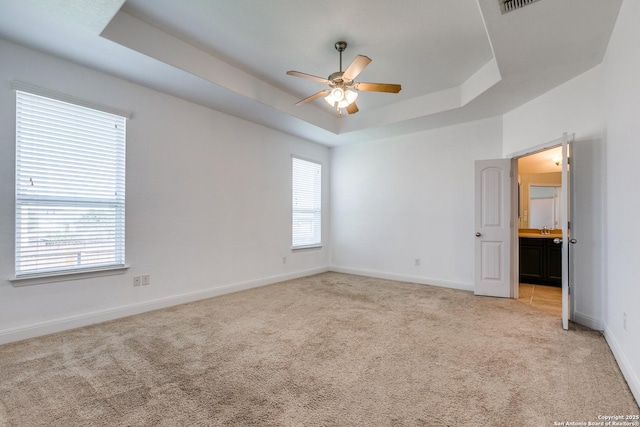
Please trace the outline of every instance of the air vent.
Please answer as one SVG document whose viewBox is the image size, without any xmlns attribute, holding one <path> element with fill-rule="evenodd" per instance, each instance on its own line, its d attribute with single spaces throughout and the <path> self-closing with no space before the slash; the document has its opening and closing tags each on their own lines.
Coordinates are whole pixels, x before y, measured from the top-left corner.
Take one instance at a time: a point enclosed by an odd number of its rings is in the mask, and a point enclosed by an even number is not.
<svg viewBox="0 0 640 427">
<path fill-rule="evenodd" d="M 536 2 L 540 0 L 499 0 L 501 7 L 502 13 L 504 14 L 521 8 Z"/>
</svg>

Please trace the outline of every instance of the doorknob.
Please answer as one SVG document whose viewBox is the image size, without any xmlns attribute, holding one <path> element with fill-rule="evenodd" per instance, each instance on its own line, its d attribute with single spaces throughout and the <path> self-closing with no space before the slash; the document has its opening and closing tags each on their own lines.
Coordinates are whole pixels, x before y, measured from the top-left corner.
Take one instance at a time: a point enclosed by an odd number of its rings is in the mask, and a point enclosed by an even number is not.
<svg viewBox="0 0 640 427">
<path fill-rule="evenodd" d="M 562 239 L 558 238 L 553 239 L 553 242 L 556 244 L 560 244 L 562 243 Z"/>
<path fill-rule="evenodd" d="M 483 235 L 479 232 L 476 232 L 475 235 L 476 237 L 480 237 Z"/>
<path fill-rule="evenodd" d="M 576 244 L 577 242 L 577 241 L 574 237 L 572 240 L 571 238 L 569 242 L 572 244 Z"/>
</svg>

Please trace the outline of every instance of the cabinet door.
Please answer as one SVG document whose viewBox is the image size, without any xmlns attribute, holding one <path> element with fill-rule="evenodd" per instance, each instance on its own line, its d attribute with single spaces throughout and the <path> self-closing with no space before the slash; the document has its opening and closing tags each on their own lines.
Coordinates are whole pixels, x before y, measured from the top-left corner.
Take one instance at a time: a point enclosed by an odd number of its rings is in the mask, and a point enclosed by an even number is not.
<svg viewBox="0 0 640 427">
<path fill-rule="evenodd" d="M 520 260 L 519 264 L 520 282 L 527 283 L 528 281 L 532 283 L 538 283 L 542 280 L 544 280 L 545 271 L 544 270 L 545 259 L 544 254 L 544 239 L 526 238 L 520 238 Z"/>
<path fill-rule="evenodd" d="M 551 239 L 547 243 L 546 257 L 547 273 L 547 280 L 553 285 L 560 286 L 562 278 L 562 246 L 555 244 Z"/>
</svg>

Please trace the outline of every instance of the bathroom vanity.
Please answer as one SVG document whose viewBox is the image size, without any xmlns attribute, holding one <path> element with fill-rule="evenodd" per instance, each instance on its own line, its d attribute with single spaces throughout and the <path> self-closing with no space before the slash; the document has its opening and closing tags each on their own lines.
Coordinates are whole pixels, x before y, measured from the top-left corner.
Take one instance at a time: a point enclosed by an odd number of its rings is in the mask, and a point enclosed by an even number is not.
<svg viewBox="0 0 640 427">
<path fill-rule="evenodd" d="M 561 238 L 561 234 L 554 232 L 547 234 L 541 234 L 540 230 L 520 230 L 519 235 L 519 265 L 520 283 L 537 284 L 555 286 L 561 286 L 562 264 L 562 245 L 554 243 L 555 238 Z"/>
</svg>

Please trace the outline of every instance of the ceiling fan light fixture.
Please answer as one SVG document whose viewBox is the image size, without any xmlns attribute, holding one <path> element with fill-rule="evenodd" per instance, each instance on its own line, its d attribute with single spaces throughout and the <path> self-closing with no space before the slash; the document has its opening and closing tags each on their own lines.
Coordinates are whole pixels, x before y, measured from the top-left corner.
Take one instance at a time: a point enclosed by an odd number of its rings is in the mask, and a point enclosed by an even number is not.
<svg viewBox="0 0 640 427">
<path fill-rule="evenodd" d="M 345 108 L 348 104 L 349 105 L 356 101 L 357 97 L 358 97 L 358 93 L 354 91 L 350 90 L 346 90 L 345 95 L 346 103 Z"/>
<path fill-rule="evenodd" d="M 340 88 L 336 88 L 331 91 L 332 98 L 333 97 L 336 102 L 339 102 L 343 100 L 345 96 L 344 90 Z"/>
<path fill-rule="evenodd" d="M 356 101 L 358 94 L 357 92 L 350 90 L 344 90 L 340 88 L 335 88 L 324 98 L 327 103 L 333 107 L 337 105 L 338 108 L 345 108 L 349 105 Z"/>
</svg>

